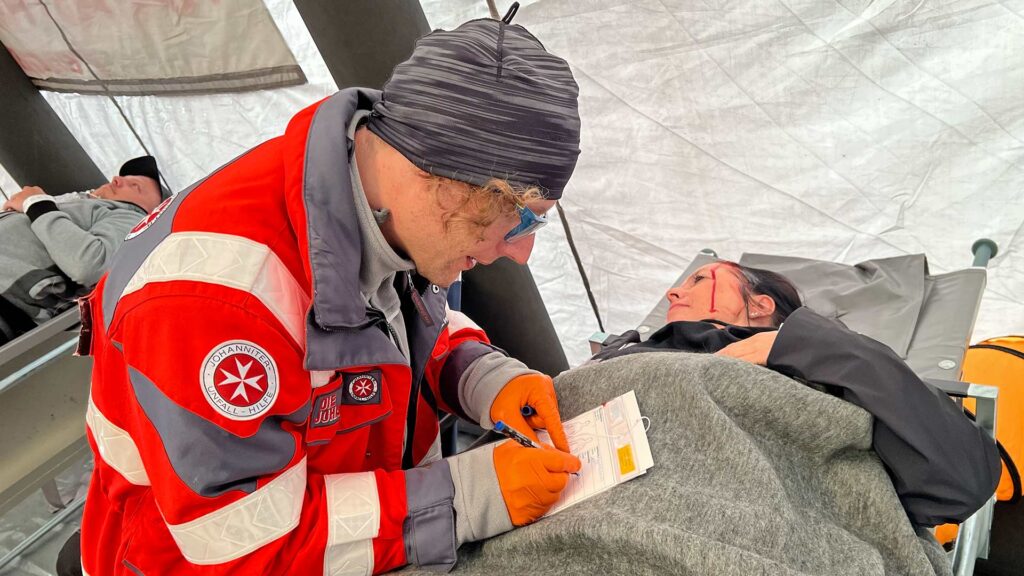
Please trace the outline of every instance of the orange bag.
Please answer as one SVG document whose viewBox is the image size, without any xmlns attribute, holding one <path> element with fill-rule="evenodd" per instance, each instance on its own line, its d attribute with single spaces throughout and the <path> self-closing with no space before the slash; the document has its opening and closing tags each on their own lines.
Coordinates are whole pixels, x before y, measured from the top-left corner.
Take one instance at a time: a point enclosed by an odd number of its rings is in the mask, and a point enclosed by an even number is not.
<svg viewBox="0 0 1024 576">
<path fill-rule="evenodd" d="M 996 437 L 999 442 L 1003 468 L 996 495 L 998 501 L 1017 502 L 1021 496 L 1021 481 L 1019 470 L 1024 464 L 1024 336 L 1007 336 L 987 340 L 970 347 L 964 358 L 962 381 L 999 387 L 996 416 Z M 936 529 L 936 538 L 944 544 L 956 537 L 956 525 L 943 525 Z M 976 409 L 973 399 L 966 399 L 963 405 L 972 412 Z"/>
<path fill-rule="evenodd" d="M 988 340 L 970 347 L 965 357 L 962 381 L 999 387 L 996 416 L 996 437 L 1004 450 L 1002 475 L 996 494 L 999 501 L 1017 501 L 1021 496 L 1021 482 L 1018 470 L 1024 463 L 1024 336 L 1008 336 Z M 969 410 L 974 411 L 974 401 L 968 400 L 964 404 Z"/>
</svg>

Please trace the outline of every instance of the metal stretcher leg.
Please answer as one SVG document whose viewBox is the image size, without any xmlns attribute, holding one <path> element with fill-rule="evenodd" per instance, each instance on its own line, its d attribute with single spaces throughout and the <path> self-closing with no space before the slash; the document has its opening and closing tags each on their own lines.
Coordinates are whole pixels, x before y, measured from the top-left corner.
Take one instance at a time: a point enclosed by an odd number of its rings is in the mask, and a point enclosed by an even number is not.
<svg viewBox="0 0 1024 576">
<path fill-rule="evenodd" d="M 988 557 L 995 500 L 994 495 L 981 509 L 961 524 L 951 555 L 952 568 L 955 576 L 972 576 L 978 558 L 984 559 Z M 979 427 L 995 437 L 996 414 L 996 401 L 999 388 L 968 383 L 966 396 L 976 399 L 975 420 Z"/>
</svg>

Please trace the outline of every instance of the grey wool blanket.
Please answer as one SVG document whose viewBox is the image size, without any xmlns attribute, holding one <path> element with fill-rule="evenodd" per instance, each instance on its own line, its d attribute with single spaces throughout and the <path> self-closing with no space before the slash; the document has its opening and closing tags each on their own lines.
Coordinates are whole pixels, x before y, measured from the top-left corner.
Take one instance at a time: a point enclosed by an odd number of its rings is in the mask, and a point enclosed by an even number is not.
<svg viewBox="0 0 1024 576">
<path fill-rule="evenodd" d="M 632 389 L 636 392 L 641 412 L 652 420 L 648 434 L 655 465 L 647 474 L 549 518 L 480 543 L 463 546 L 455 573 L 487 576 L 510 574 L 565 576 L 615 574 L 748 575 L 950 575 L 945 555 L 926 530 L 915 530 L 904 513 L 883 466 L 871 450 L 871 417 L 859 408 L 762 367 L 709 355 L 678 353 L 652 353 L 627 356 L 563 373 L 555 380 L 563 419 L 568 419 Z"/>
</svg>

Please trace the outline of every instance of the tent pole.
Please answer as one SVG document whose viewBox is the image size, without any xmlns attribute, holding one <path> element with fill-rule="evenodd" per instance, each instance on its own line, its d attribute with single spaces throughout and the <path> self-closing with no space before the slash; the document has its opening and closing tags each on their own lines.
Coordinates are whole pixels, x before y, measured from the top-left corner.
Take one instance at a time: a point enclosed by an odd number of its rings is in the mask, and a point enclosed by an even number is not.
<svg viewBox="0 0 1024 576">
<path fill-rule="evenodd" d="M 13 179 L 23 186 L 31 185 L 40 186 L 52 195 L 96 187 L 108 181 L 29 79 L 5 47 L 0 46 L 0 107 L 4 116 L 4 126 L 0 133 L 0 162 Z"/>
<path fill-rule="evenodd" d="M 381 88 L 389 77 L 393 67 L 411 55 L 416 40 L 431 30 L 418 0 L 296 0 L 295 4 L 339 89 L 355 87 Z"/>
</svg>

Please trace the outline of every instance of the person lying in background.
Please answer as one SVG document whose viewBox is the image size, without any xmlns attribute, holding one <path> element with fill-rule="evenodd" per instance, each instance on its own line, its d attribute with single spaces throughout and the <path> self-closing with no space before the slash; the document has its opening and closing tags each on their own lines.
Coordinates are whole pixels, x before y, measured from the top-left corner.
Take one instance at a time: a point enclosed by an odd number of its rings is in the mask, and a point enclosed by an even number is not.
<svg viewBox="0 0 1024 576">
<path fill-rule="evenodd" d="M 674 351 L 712 353 L 761 365 L 859 406 L 874 416 L 872 447 L 888 470 L 896 491 L 909 519 L 919 527 L 961 522 L 983 505 L 995 491 L 1002 468 L 994 439 L 973 424 L 947 395 L 919 378 L 889 347 L 803 307 L 794 285 L 779 274 L 722 260 L 702 267 L 666 293 L 670 304 L 666 325 L 642 343 L 634 330 L 605 344 L 605 348 L 593 357 L 592 362 L 640 352 Z"/>
<path fill-rule="evenodd" d="M 0 345 L 30 330 L 71 306 L 75 299 L 96 283 L 109 266 L 112 256 L 132 229 L 170 194 L 160 186 L 156 160 L 151 155 L 128 160 L 111 181 L 94 190 L 51 196 L 40 187 L 26 186 L 4 203 L 0 215 Z"/>
</svg>

